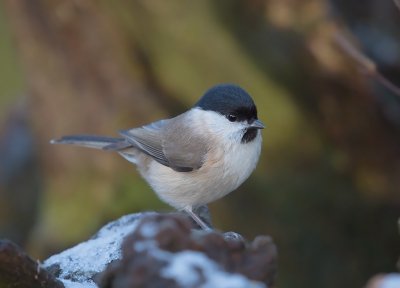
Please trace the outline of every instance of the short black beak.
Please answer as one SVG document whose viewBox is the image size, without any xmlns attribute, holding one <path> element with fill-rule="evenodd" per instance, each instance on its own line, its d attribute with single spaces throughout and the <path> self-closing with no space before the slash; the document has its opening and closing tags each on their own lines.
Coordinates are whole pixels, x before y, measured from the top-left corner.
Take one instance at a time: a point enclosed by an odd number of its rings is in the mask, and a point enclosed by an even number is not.
<svg viewBox="0 0 400 288">
<path fill-rule="evenodd" d="M 262 129 L 266 128 L 266 126 L 260 121 L 256 119 L 257 120 L 252 121 L 254 122 L 250 124 L 249 127 L 249 128 Z"/>
</svg>

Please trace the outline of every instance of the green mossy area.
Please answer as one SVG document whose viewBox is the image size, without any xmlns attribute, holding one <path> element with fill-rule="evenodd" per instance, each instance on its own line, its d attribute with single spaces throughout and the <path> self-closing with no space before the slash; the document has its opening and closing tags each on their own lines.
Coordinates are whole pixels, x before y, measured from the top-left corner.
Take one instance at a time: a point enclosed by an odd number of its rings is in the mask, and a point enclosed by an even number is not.
<svg viewBox="0 0 400 288">
<path fill-rule="evenodd" d="M 1 9 L 0 14 L 0 37 L 3 41 L 0 41 L 0 63 L 1 67 L 0 72 L 0 110 L 2 113 L 3 118 L 4 116 L 5 110 L 11 106 L 13 101 L 25 91 L 23 80 L 22 72 L 16 56 L 15 45 L 13 45 L 11 37 L 12 37 L 11 32 L 7 24 L 7 20 L 3 9 Z"/>
</svg>

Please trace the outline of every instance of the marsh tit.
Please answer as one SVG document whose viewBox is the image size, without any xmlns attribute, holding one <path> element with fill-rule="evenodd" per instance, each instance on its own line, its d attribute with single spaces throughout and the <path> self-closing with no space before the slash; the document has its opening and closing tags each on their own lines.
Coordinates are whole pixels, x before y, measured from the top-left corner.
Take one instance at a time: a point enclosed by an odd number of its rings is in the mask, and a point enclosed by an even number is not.
<svg viewBox="0 0 400 288">
<path fill-rule="evenodd" d="M 160 199 L 179 210 L 184 210 L 204 229 L 210 229 L 192 210 L 197 207 L 214 201 L 233 191 L 245 181 L 255 168 L 260 155 L 262 138 L 260 132 L 265 126 L 258 120 L 256 106 L 248 93 L 239 86 L 231 84 L 220 84 L 209 89 L 189 111 L 170 119 L 161 120 L 141 127 L 128 130 L 122 130 L 118 132 L 123 138 L 117 138 L 87 135 L 79 135 L 65 136 L 58 140 L 52 140 L 51 143 L 70 144 L 117 152 L 129 161 L 137 165 L 140 174 L 154 190 Z"/>
</svg>

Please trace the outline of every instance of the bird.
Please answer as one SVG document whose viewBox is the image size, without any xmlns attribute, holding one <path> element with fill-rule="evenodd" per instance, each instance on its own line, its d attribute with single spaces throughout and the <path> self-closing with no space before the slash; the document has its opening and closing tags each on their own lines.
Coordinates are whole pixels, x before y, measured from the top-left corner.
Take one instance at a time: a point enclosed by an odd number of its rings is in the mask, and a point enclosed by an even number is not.
<svg viewBox="0 0 400 288">
<path fill-rule="evenodd" d="M 255 169 L 261 153 L 262 139 L 260 130 L 266 127 L 258 118 L 256 105 L 251 97 L 244 89 L 237 85 L 229 83 L 216 85 L 207 90 L 204 94 L 191 109 L 173 118 L 161 120 L 136 128 L 118 131 L 120 138 L 90 135 L 76 135 L 64 136 L 57 140 L 51 140 L 51 144 L 70 144 L 109 151 L 115 151 L 129 161 L 137 165 L 138 171 L 156 193 L 160 199 L 178 210 L 187 212 L 200 227 L 206 230 L 211 229 L 192 211 L 196 208 L 219 199 L 236 189 L 246 180 Z"/>
</svg>

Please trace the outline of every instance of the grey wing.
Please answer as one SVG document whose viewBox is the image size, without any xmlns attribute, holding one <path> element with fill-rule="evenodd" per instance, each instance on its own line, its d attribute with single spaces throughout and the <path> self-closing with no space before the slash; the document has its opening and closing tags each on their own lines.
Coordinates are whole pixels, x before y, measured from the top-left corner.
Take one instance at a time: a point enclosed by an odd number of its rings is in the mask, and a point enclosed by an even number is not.
<svg viewBox="0 0 400 288">
<path fill-rule="evenodd" d="M 173 165 L 177 167 L 187 169 L 186 171 L 190 171 L 200 169 L 203 165 L 209 149 L 209 143 L 204 135 L 199 133 L 190 125 L 190 121 L 186 117 L 186 113 L 185 113 L 169 120 L 163 127 L 164 135 L 162 144 L 165 157 Z"/>
<path fill-rule="evenodd" d="M 162 145 L 162 133 L 161 133 L 163 122 L 168 120 L 161 120 L 141 127 L 128 130 L 121 130 L 117 132 L 130 143 L 134 147 L 138 149 L 144 153 L 154 158 L 158 162 L 166 166 L 170 167 L 169 162 L 166 158 L 163 152 Z"/>
<path fill-rule="evenodd" d="M 183 114 L 171 119 L 158 121 L 142 127 L 129 130 L 119 131 L 119 134 L 125 138 L 130 144 L 144 153 L 152 157 L 158 162 L 179 172 L 189 172 L 202 167 L 204 161 L 206 150 L 201 141 L 192 135 L 191 131 L 185 124 L 182 118 L 185 114 Z"/>
</svg>

